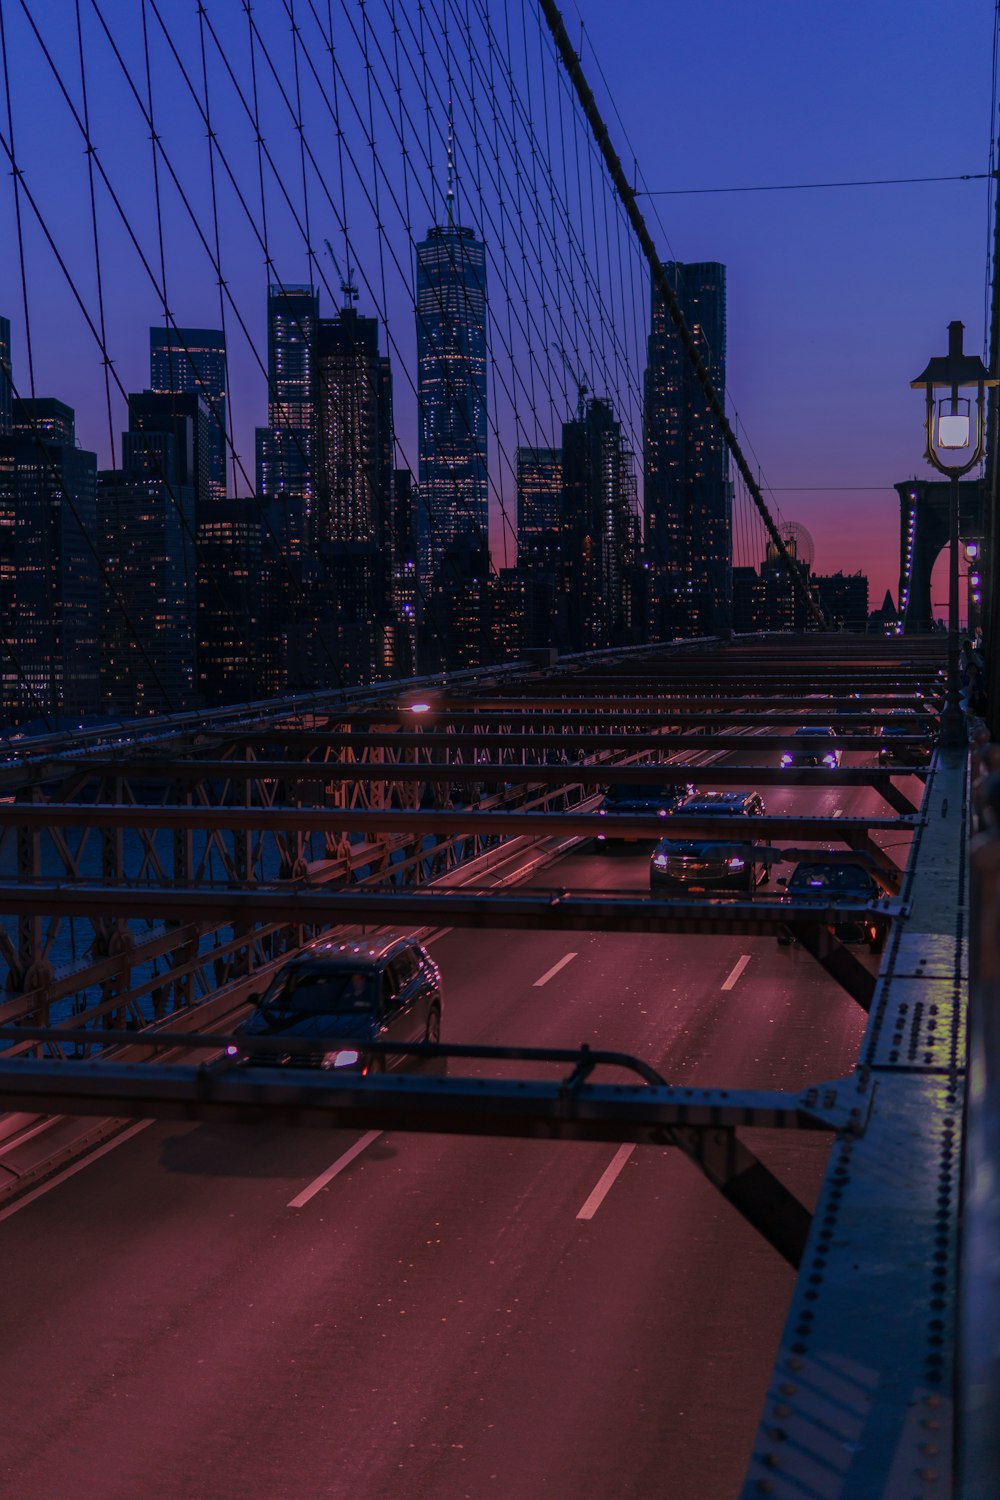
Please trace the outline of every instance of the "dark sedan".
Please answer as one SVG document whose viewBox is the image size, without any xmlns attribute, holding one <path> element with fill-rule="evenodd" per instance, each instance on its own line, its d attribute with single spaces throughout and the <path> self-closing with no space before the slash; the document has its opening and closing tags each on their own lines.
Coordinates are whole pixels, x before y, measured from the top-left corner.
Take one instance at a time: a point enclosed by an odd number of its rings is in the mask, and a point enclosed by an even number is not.
<svg viewBox="0 0 1000 1500">
<path fill-rule="evenodd" d="M 860 903 L 866 903 L 870 907 L 882 897 L 883 891 L 873 874 L 863 867 L 852 863 L 831 860 L 826 862 L 812 861 L 799 863 L 788 881 L 779 880 L 778 884 L 785 887 L 784 900 L 799 906 L 822 906 L 825 910 L 843 905 L 851 909 L 835 914 L 829 925 L 831 932 L 845 944 L 867 944 L 873 953 L 882 952 L 886 931 L 885 921 L 876 921 L 871 911 L 860 908 Z M 788 945 L 794 941 L 791 931 L 785 931 L 777 938 L 779 945 Z"/>
<path fill-rule="evenodd" d="M 757 885 L 768 878 L 768 866 L 762 843 L 752 838 L 750 825 L 745 843 L 732 834 L 727 840 L 696 839 L 677 837 L 662 839 L 657 845 L 650 862 L 650 889 L 655 894 L 753 894 Z M 711 791 L 687 799 L 677 810 L 680 814 L 698 817 L 760 817 L 766 809 L 758 792 Z"/>
</svg>

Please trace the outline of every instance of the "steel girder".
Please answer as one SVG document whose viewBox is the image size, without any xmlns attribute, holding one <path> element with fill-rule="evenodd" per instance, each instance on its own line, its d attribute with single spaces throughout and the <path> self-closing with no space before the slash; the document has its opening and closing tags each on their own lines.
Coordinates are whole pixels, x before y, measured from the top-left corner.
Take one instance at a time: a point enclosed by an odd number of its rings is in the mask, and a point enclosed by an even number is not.
<svg viewBox="0 0 1000 1500">
<path fill-rule="evenodd" d="M 920 820 L 914 817 L 851 816 L 839 819 L 763 814 L 749 821 L 741 816 L 700 816 L 678 812 L 668 817 L 636 813 L 555 812 L 465 808 L 458 810 L 371 809 L 303 806 L 287 807 L 179 805 L 53 804 L 0 805 L 0 826 L 35 830 L 53 825 L 63 827 L 204 829 L 258 831 L 274 829 L 344 831 L 387 831 L 426 834 L 523 833 L 549 835 L 555 832 L 587 837 L 602 832 L 618 837 L 635 836 L 653 840 L 668 834 L 686 838 L 713 838 L 731 834 L 736 842 L 746 842 L 751 832 L 761 839 L 771 836 L 807 840 L 844 842 L 873 832 L 912 833 Z"/>
<path fill-rule="evenodd" d="M 200 921 L 207 924 L 258 923 L 312 928 L 369 923 L 394 927 L 443 925 L 511 929 L 753 935 L 802 934 L 803 944 L 865 1010 L 870 1006 L 875 978 L 828 930 L 850 914 L 871 916 L 883 928 L 902 913 L 899 905 L 887 899 L 875 904 L 843 903 L 826 908 L 772 900 L 680 901 L 645 898 L 578 896 L 563 891 L 517 894 L 461 890 L 341 893 L 293 888 L 154 890 L 110 886 L 0 885 L 0 899 L 7 910 L 28 918 L 38 912 L 63 915 L 101 915 L 119 920 L 167 914 L 178 922 Z"/>
<path fill-rule="evenodd" d="M 903 777 L 927 778 L 927 765 L 880 767 L 759 767 L 747 765 L 690 765 L 679 761 L 666 763 L 603 762 L 599 765 L 517 765 L 501 762 L 402 761 L 386 758 L 375 761 L 280 761 L 189 760 L 178 765 L 165 761 L 142 763 L 143 777 L 171 777 L 177 785 L 227 780 L 272 783 L 295 789 L 299 796 L 310 788 L 320 794 L 344 783 L 364 785 L 379 782 L 394 786 L 420 787 L 437 782 L 460 785 L 501 783 L 564 786 L 569 775 L 580 786 L 684 784 L 696 775 L 700 786 L 741 786 L 751 781 L 756 788 L 793 786 L 810 788 L 872 786 L 899 813 L 916 813 L 917 807 L 896 783 Z M 56 762 L 46 769 L 46 782 L 59 780 L 68 763 Z M 87 762 L 92 776 L 105 774 L 110 762 Z M 76 774 L 79 764 L 69 763 Z"/>
<path fill-rule="evenodd" d="M 603 692 L 585 696 L 576 688 L 563 694 L 549 692 L 517 697 L 501 694 L 488 697 L 449 696 L 439 708 L 454 715 L 516 716 L 526 712 L 593 714 L 650 713 L 682 714 L 705 713 L 729 715 L 748 711 L 746 694 L 731 696 L 702 688 L 694 692 L 673 689 L 651 694 L 647 683 L 644 690 L 618 690 L 616 683 Z M 872 719 L 888 713 L 905 713 L 922 718 L 929 717 L 924 705 L 928 700 L 928 695 L 891 694 L 877 691 L 865 694 L 863 704 L 854 693 L 819 698 L 799 693 L 792 695 L 761 692 L 754 695 L 754 710 L 762 717 L 770 713 L 795 715 L 794 722 L 826 722 L 830 713 L 853 719 L 859 714 Z"/>
<path fill-rule="evenodd" d="M 671 1088 L 637 1060 L 624 1054 L 553 1049 L 375 1045 L 371 1051 L 418 1053 L 433 1067 L 464 1058 L 518 1060 L 571 1065 L 571 1072 L 558 1082 L 442 1077 L 347 1078 L 322 1070 L 253 1066 L 169 1064 L 0 1057 L 0 1108 L 44 1108 L 48 1113 L 216 1120 L 243 1123 L 276 1121 L 286 1125 L 415 1131 L 568 1140 L 631 1142 L 680 1148 L 722 1195 L 794 1268 L 799 1266 L 812 1220 L 808 1211 L 737 1134 L 740 1128 L 803 1129 L 862 1135 L 871 1105 L 870 1086 L 852 1077 L 796 1092 Z M 235 1037 L 161 1033 L 154 1039 L 157 1047 L 222 1049 L 239 1043 Z M 20 1028 L 3 1036 L 30 1034 L 62 1048 L 79 1043 L 81 1033 Z M 641 1084 L 589 1082 L 597 1067 L 624 1068 L 645 1078 Z M 101 1038 L 101 1045 L 135 1044 L 129 1033 Z"/>
<path fill-rule="evenodd" d="M 781 1500 L 852 1500 L 865 1495 L 887 1500 L 952 1500 L 954 1365 L 965 1061 L 968 904 L 966 869 L 966 756 L 960 754 L 937 766 L 929 784 L 926 816 L 915 839 L 906 877 L 907 919 L 894 929 L 875 993 L 857 1066 L 876 1088 L 865 1137 L 835 1143 L 767 1394 L 742 1500 L 768 1495 Z"/>
</svg>

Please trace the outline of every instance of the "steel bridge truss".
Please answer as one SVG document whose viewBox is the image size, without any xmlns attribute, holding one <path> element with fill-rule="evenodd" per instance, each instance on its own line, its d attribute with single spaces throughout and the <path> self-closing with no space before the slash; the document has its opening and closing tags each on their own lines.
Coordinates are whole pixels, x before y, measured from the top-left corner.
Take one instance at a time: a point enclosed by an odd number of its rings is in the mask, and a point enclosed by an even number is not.
<svg viewBox="0 0 1000 1500">
<path fill-rule="evenodd" d="M 684 648 L 579 662 L 444 691 L 417 720 L 411 695 L 396 688 L 381 702 L 311 704 L 308 714 L 237 720 L 124 747 L 53 745 L 1 770 L 0 885 L 12 931 L 3 939 L 11 974 L 0 1022 L 19 1022 L 0 1071 L 0 1101 L 9 1109 L 257 1118 L 265 1111 L 292 1122 L 656 1142 L 679 1147 L 788 1260 L 802 1266 L 747 1482 L 746 1496 L 949 1495 L 951 1362 L 964 1068 L 965 932 L 964 846 L 965 761 L 924 760 L 941 701 L 937 644 L 827 639 Z M 239 1017 L 249 991 L 292 950 L 332 927 L 362 923 L 764 934 L 791 931 L 869 1013 L 853 1077 L 787 1095 L 672 1089 L 659 1078 L 604 1085 L 591 1077 L 600 1054 L 561 1055 L 571 1074 L 551 1083 L 447 1077 L 342 1081 L 320 1074 L 289 1079 L 281 1070 L 148 1061 L 156 1016 L 172 1046 Z M 832 933 L 835 909 L 774 898 L 698 902 L 484 886 L 484 865 L 503 863 L 505 885 L 600 831 L 655 839 L 664 821 L 597 811 L 602 787 L 692 779 L 703 785 L 871 785 L 887 814 L 834 819 L 773 816 L 753 820 L 773 859 L 814 855 L 826 845 L 875 868 L 890 896 L 865 911 L 886 935 L 886 953 L 877 977 Z M 716 763 L 719 757 L 788 747 L 784 728 L 831 725 L 843 750 L 875 751 L 888 713 L 906 714 L 912 765 L 811 770 Z M 830 1130 L 834 1147 L 812 1219 L 737 1135 L 750 1124 Z M 670 832 L 746 843 L 746 819 L 672 817 Z M 59 969 L 51 959 L 61 933 L 89 923 L 91 961 Z M 454 1047 L 442 1054 L 452 1066 L 472 1050 Z M 905 868 L 885 845 L 906 846 Z M 200 1038 L 219 1047 L 229 1032 Z"/>
</svg>

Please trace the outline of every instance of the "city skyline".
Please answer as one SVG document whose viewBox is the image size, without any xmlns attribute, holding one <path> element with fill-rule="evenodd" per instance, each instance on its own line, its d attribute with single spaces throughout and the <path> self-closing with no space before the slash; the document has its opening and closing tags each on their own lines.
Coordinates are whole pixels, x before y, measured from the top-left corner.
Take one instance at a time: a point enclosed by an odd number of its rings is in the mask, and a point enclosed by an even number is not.
<svg viewBox="0 0 1000 1500">
<path fill-rule="evenodd" d="M 923 475 L 917 408 L 907 383 L 957 312 L 964 318 L 970 346 L 982 335 L 983 184 L 959 182 L 832 191 L 640 198 L 665 259 L 723 262 L 729 277 L 729 391 L 769 497 L 787 519 L 808 525 L 826 571 L 867 569 L 874 596 L 897 591 L 895 483 Z M 919 27 L 885 14 L 860 48 L 858 12 L 823 19 L 831 56 L 819 92 L 797 83 L 796 61 L 811 55 L 812 39 L 802 26 L 781 26 L 776 7 L 755 8 L 752 31 L 777 89 L 749 94 L 741 70 L 751 20 L 720 4 L 717 53 L 721 103 L 679 154 L 663 158 L 649 148 L 656 118 L 680 131 L 690 84 L 681 71 L 667 102 L 651 81 L 646 54 L 620 72 L 624 32 L 597 8 L 582 11 L 649 188 L 740 186 L 901 176 L 914 151 L 902 100 L 930 85 L 933 67 L 913 43 Z M 574 372 L 557 374 L 559 333 L 538 321 L 527 356 L 516 327 L 511 339 L 517 412 L 502 391 L 490 391 L 490 412 L 503 440 L 503 452 L 490 431 L 490 540 L 497 567 L 513 562 L 517 446 L 558 446 L 560 424 L 572 411 L 575 373 L 582 373 L 596 395 L 615 396 L 600 372 L 600 358 L 563 333 Z M 272 265 L 287 284 L 320 284 L 328 308 L 337 305 L 319 243 L 323 229 L 350 241 L 362 315 L 389 316 L 389 353 L 397 370 L 395 466 L 419 472 L 415 335 L 401 299 L 410 257 L 368 238 L 347 184 L 348 226 L 335 199 L 309 244 L 289 242 L 286 225 L 272 226 Z M 36 394 L 61 391 L 104 466 L 127 419 L 122 412 L 107 420 L 98 351 L 61 291 L 47 307 L 31 257 L 28 284 Z M 971 6 L 954 21 L 949 75 L 970 74 L 959 107 L 935 138 L 933 168 L 944 176 L 975 170 L 989 134 L 975 123 L 977 98 L 985 97 L 987 6 Z M 238 454 L 236 492 L 253 487 L 253 426 L 260 424 L 265 375 L 227 305 L 232 428 Z M 140 389 L 146 380 L 134 326 L 157 323 L 151 289 L 118 277 L 107 310 L 109 344 L 125 390 Z M 505 269 L 498 245 L 495 205 L 482 209 L 475 180 L 474 120 L 468 101 L 456 96 L 454 114 L 455 204 L 464 223 L 472 206 L 485 225 L 491 278 Z M 407 179 L 423 223 L 445 223 L 446 110 L 440 110 L 424 154 Z M 170 303 L 182 327 L 216 328 L 219 287 L 183 268 L 173 278 Z M 31 393 L 17 267 L 8 250 L 0 253 L 22 395 Z M 828 129 L 830 88 L 853 89 L 850 128 L 834 134 Z M 52 86 L 32 53 L 14 81 L 17 88 Z M 247 267 L 229 266 L 234 297 L 259 306 L 259 283 L 250 297 Z M 574 290 L 563 279 L 568 314 L 579 320 L 593 304 L 582 283 Z M 624 13 L 635 28 L 652 14 L 644 0 L 628 0 Z M 678 11 L 671 25 L 686 40 L 695 20 Z M 266 369 L 258 315 L 249 319 Z M 108 109 L 122 107 L 110 73 Z M 636 451 L 634 409 L 623 413 Z M 52 186 L 67 187 L 68 159 Z M 880 64 L 889 56 L 906 62 L 887 71 Z M 540 398 L 539 376 L 544 373 L 550 389 Z"/>
</svg>

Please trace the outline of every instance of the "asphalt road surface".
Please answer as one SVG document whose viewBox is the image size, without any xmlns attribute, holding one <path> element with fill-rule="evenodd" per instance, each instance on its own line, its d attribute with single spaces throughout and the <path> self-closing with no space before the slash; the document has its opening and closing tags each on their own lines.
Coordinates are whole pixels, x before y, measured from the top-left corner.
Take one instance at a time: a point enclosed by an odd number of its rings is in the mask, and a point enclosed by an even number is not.
<svg viewBox="0 0 1000 1500">
<path fill-rule="evenodd" d="M 6 1304 L 0 1370 L 5 1412 L 0 1449 L 0 1492 L 17 1500 L 524 1500 L 724 1500 L 738 1494 L 794 1275 L 678 1153 L 654 1148 L 194 1125 L 140 1124 L 128 1138 L 1 1216 L 0 1237 Z M 433 941 L 445 982 L 445 1040 L 572 1047 L 584 1041 L 636 1053 L 677 1083 L 790 1088 L 850 1071 L 865 1017 L 802 950 L 779 949 L 774 939 L 452 931 Z M 574 853 L 535 879 L 542 886 L 646 890 L 649 846 L 623 854 Z M 750 1144 L 811 1205 L 826 1160 L 826 1136 L 755 1132 Z M 766 791 L 768 811 L 889 811 L 871 790 Z"/>
</svg>

